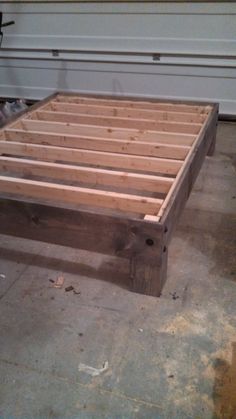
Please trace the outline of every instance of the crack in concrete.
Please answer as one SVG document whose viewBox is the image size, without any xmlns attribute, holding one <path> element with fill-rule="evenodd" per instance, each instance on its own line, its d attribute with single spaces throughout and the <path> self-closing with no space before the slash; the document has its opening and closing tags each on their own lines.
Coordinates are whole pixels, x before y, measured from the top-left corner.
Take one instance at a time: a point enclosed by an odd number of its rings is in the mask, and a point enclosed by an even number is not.
<svg viewBox="0 0 236 419">
<path fill-rule="evenodd" d="M 52 373 L 45 371 L 39 370 L 36 368 L 32 367 L 12 361 L 0 358 L 0 363 L 2 363 L 13 366 L 17 368 L 20 368 L 26 371 L 33 372 L 40 374 L 44 376 L 51 377 L 65 382 L 69 384 L 75 385 L 75 384 L 87 389 L 91 388 L 91 383 L 87 384 L 84 384 L 76 380 L 53 373 Z M 102 394 L 107 394 L 111 396 L 114 396 L 119 397 L 128 401 L 132 401 L 142 405 L 157 408 L 163 410 L 163 407 L 155 403 L 144 401 L 146 400 L 139 399 L 133 398 L 135 397 L 128 396 L 118 391 L 108 390 L 97 386 L 96 389 Z"/>
</svg>

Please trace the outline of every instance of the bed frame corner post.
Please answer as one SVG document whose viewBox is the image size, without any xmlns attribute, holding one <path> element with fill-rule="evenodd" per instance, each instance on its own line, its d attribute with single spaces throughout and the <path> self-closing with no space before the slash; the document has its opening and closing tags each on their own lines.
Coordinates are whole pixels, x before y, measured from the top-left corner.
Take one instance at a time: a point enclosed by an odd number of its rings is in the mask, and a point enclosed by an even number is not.
<svg viewBox="0 0 236 419">
<path fill-rule="evenodd" d="M 139 255 L 135 256 L 130 259 L 130 267 L 131 287 L 132 291 L 143 294 L 152 296 L 159 297 L 167 277 L 167 270 L 168 250 L 165 246 L 160 249 L 160 254 L 156 258 L 150 259 L 146 259 Z"/>
<path fill-rule="evenodd" d="M 212 139 L 210 143 L 209 150 L 208 148 L 207 156 L 213 156 L 215 151 L 216 141 L 216 137 L 218 121 L 218 115 L 219 111 L 218 107 L 219 106 L 215 107 L 215 116 L 212 123 Z"/>
<path fill-rule="evenodd" d="M 214 155 L 216 143 L 216 127 L 213 133 L 212 139 L 208 150 L 207 155 L 208 156 L 210 157 Z"/>
</svg>

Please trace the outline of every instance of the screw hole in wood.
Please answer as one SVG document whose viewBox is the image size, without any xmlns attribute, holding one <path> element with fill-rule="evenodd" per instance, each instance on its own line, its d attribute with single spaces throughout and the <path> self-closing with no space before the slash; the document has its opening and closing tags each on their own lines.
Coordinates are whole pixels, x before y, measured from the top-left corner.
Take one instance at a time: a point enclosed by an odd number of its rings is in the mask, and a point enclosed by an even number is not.
<svg viewBox="0 0 236 419">
<path fill-rule="evenodd" d="M 146 239 L 146 244 L 149 246 L 153 246 L 154 244 L 154 243 L 153 239 L 149 238 Z"/>
</svg>

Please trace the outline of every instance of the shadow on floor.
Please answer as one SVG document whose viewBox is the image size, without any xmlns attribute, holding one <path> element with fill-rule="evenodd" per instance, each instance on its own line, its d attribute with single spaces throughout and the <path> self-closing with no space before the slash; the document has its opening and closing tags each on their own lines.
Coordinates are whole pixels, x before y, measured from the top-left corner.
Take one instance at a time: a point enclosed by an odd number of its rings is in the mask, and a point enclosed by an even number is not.
<svg viewBox="0 0 236 419">
<path fill-rule="evenodd" d="M 103 262 L 96 268 L 85 263 L 70 261 L 38 254 L 35 255 L 29 252 L 1 247 L 0 248 L 0 252 L 1 258 L 15 262 L 53 270 L 65 272 L 70 274 L 84 276 L 103 280 L 111 283 L 115 283 L 125 289 L 130 289 L 129 264 L 128 260 L 120 259 L 114 259 Z"/>
<path fill-rule="evenodd" d="M 232 342 L 232 359 L 231 364 L 223 359 L 219 358 L 215 359 L 213 367 L 215 372 L 215 380 L 213 390 L 214 413 L 213 414 L 212 419 L 220 418 L 221 419 L 236 419 L 236 342 Z"/>
</svg>

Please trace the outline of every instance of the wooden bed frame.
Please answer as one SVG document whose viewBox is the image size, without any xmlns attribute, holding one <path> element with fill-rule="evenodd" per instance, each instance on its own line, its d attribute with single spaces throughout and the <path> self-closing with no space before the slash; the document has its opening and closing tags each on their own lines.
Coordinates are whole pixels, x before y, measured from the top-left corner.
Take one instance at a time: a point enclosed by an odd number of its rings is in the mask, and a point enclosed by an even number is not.
<svg viewBox="0 0 236 419">
<path fill-rule="evenodd" d="M 59 92 L 40 102 L 10 121 L 0 132 L 0 233 L 113 255 L 130 259 L 131 290 L 149 295 L 159 296 L 166 278 L 168 247 L 173 231 L 206 155 L 212 155 L 214 150 L 218 115 L 218 104 L 166 101 L 162 100 L 99 96 L 89 96 Z"/>
</svg>

